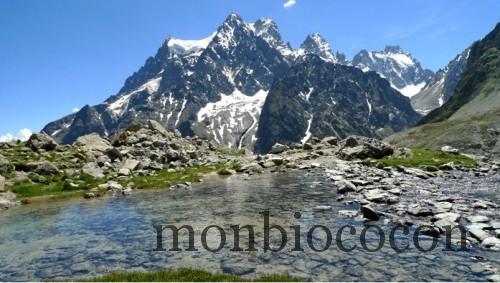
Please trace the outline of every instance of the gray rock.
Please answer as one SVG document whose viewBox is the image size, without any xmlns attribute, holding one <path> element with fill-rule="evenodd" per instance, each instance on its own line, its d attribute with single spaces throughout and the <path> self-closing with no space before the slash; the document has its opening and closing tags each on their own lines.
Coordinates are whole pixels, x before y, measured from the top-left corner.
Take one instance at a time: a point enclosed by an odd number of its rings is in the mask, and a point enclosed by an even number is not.
<svg viewBox="0 0 500 283">
<path fill-rule="evenodd" d="M 407 212 L 411 215 L 422 217 L 430 216 L 434 214 L 434 213 L 431 208 L 422 206 L 423 205 L 416 203 L 418 204 L 412 204 L 408 206 Z"/>
<path fill-rule="evenodd" d="M 115 181 L 109 181 L 104 185 L 106 186 L 108 190 L 117 191 L 121 191 L 123 190 L 123 186 Z"/>
<path fill-rule="evenodd" d="M 483 230 L 481 225 L 474 224 L 472 225 L 467 226 L 467 228 L 470 234 L 475 238 L 481 241 L 482 241 L 487 238 L 492 237 L 487 232 Z"/>
<path fill-rule="evenodd" d="M 370 190 L 363 192 L 363 195 L 368 201 L 375 202 L 379 203 L 386 202 L 389 196 L 388 195 L 386 192 L 380 189 L 372 189 L 374 190 Z"/>
<path fill-rule="evenodd" d="M 117 160 L 121 160 L 122 158 L 122 154 L 117 148 L 113 147 L 112 148 L 108 148 L 105 153 L 112 161 Z"/>
<path fill-rule="evenodd" d="M 474 223 L 485 223 L 489 222 L 489 218 L 487 216 L 479 215 L 476 215 L 472 216 L 468 216 L 467 219 L 469 222 Z"/>
<path fill-rule="evenodd" d="M 353 138 L 355 137 L 348 137 L 344 142 L 344 147 L 337 154 L 340 158 L 348 160 L 359 159 L 373 158 L 378 159 L 393 154 L 394 150 L 392 146 L 379 140 L 369 138 L 361 137 Z M 357 142 L 353 142 L 354 139 Z M 354 145 L 357 143 L 359 145 Z"/>
<path fill-rule="evenodd" d="M 85 135 L 80 137 L 75 141 L 74 145 L 80 147 L 84 150 L 92 152 L 98 152 L 105 153 L 109 150 L 113 148 L 113 147 L 109 141 L 103 138 L 96 133 L 92 133 L 92 134 Z"/>
<path fill-rule="evenodd" d="M 489 280 L 487 281 L 494 282 L 500 282 L 500 274 L 496 274 L 492 275 L 487 278 Z"/>
<path fill-rule="evenodd" d="M 132 171 L 136 169 L 140 163 L 138 160 L 132 159 L 126 159 L 122 167 L 122 169 L 129 169 L 127 170 Z"/>
<path fill-rule="evenodd" d="M 438 167 L 440 170 L 447 171 L 455 170 L 455 166 L 453 162 L 448 162 L 450 163 L 443 164 Z"/>
<path fill-rule="evenodd" d="M 338 213 L 338 215 L 345 217 L 356 217 L 358 213 L 358 211 L 350 210 L 339 210 Z"/>
<path fill-rule="evenodd" d="M 129 176 L 131 172 L 130 169 L 126 168 L 122 168 L 118 171 L 118 175 L 121 176 Z"/>
<path fill-rule="evenodd" d="M 441 151 L 447 153 L 451 153 L 455 154 L 459 153 L 459 150 L 450 146 L 446 145 L 441 147 Z"/>
<path fill-rule="evenodd" d="M 45 161 L 40 163 L 39 163 L 35 169 L 34 172 L 41 175 L 56 175 L 59 173 L 59 169 L 53 164 L 51 162 Z"/>
<path fill-rule="evenodd" d="M 447 213 L 443 213 L 435 214 L 433 217 L 434 220 L 437 221 L 445 219 L 450 221 L 453 222 L 457 222 L 460 218 L 460 214 L 449 212 L 445 212 Z"/>
<path fill-rule="evenodd" d="M 496 230 L 496 229 L 500 229 L 500 221 L 491 221 L 490 224 L 491 227 Z"/>
<path fill-rule="evenodd" d="M 258 163 L 264 168 L 270 168 L 275 166 L 275 163 L 271 161 L 267 161 L 265 162 Z"/>
<path fill-rule="evenodd" d="M 336 182 L 337 189 L 337 193 L 342 194 L 350 192 L 355 192 L 357 188 L 353 183 L 347 180 L 343 180 Z"/>
<path fill-rule="evenodd" d="M 90 176 L 94 178 L 105 178 L 103 170 L 94 162 L 91 162 L 86 164 L 82 167 L 82 173 Z"/>
<path fill-rule="evenodd" d="M 347 137 L 343 142 L 343 145 L 346 147 L 355 147 L 359 145 L 359 143 L 356 137 L 352 136 Z"/>
<path fill-rule="evenodd" d="M 161 134 L 166 137 L 170 137 L 171 135 L 161 124 L 154 120 L 148 120 L 148 128 Z"/>
<path fill-rule="evenodd" d="M 495 237 L 488 237 L 483 240 L 482 239 L 481 246 L 482 248 L 494 251 L 500 251 L 500 239 L 499 239 Z"/>
<path fill-rule="evenodd" d="M 55 140 L 47 134 L 43 132 L 39 133 L 36 133 L 32 134 L 26 143 L 26 146 L 30 148 L 34 151 L 38 151 L 42 149 L 48 151 L 54 150 L 57 146 L 57 144 Z"/>
<path fill-rule="evenodd" d="M 19 202 L 15 201 L 16 197 L 16 196 L 14 193 L 10 192 L 3 192 L 1 193 L 0 194 L 0 209 L 6 209 L 19 205 Z"/>
<path fill-rule="evenodd" d="M 87 192 L 86 194 L 85 192 L 84 198 L 89 199 L 98 197 L 97 196 L 95 193 L 91 192 Z"/>
<path fill-rule="evenodd" d="M 318 211 L 332 210 L 332 207 L 327 205 L 320 205 L 315 207 L 312 209 Z"/>
<path fill-rule="evenodd" d="M 283 164 L 284 163 L 284 159 L 281 157 L 275 157 L 271 158 L 271 161 L 278 166 Z"/>
<path fill-rule="evenodd" d="M 321 143 L 329 145 L 338 145 L 339 141 L 339 139 L 338 138 L 333 136 L 328 136 L 330 137 L 326 137 L 321 140 Z"/>
<path fill-rule="evenodd" d="M 270 153 L 274 154 L 278 154 L 283 152 L 287 150 L 288 148 L 288 146 L 278 143 L 277 143 L 273 145 L 271 149 Z"/>
<path fill-rule="evenodd" d="M 361 206 L 360 208 L 363 216 L 365 219 L 373 221 L 378 221 L 380 218 L 378 214 L 375 209 L 374 209 L 369 206 Z"/>
<path fill-rule="evenodd" d="M 5 177 L 4 177 L 0 175 L 0 192 L 3 192 L 5 189 Z"/>
<path fill-rule="evenodd" d="M 302 145 L 302 149 L 307 150 L 312 150 L 313 148 L 312 144 L 307 142 Z"/>
</svg>

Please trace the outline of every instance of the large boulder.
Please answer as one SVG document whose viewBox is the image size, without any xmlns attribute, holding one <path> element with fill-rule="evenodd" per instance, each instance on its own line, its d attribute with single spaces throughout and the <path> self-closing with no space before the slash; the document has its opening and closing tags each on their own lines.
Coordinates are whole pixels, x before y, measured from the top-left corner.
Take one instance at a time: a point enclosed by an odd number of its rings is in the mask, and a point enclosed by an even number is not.
<svg viewBox="0 0 500 283">
<path fill-rule="evenodd" d="M 60 172 L 57 166 L 48 161 L 44 161 L 40 163 L 39 163 L 35 169 L 34 168 L 34 172 L 37 174 L 44 175 L 56 175 Z"/>
<path fill-rule="evenodd" d="M 392 155 L 394 151 L 394 148 L 388 144 L 376 139 L 361 137 L 356 137 L 352 136 L 343 141 L 344 146 L 338 153 L 339 157 L 347 160 L 360 159 L 372 158 L 379 159 L 389 155 Z"/>
<path fill-rule="evenodd" d="M 19 203 L 20 202 L 16 201 L 16 196 L 14 193 L 10 192 L 3 192 L 1 193 L 0 194 L 0 209 L 6 209 L 19 205 Z"/>
<path fill-rule="evenodd" d="M 126 159 L 124 163 L 123 164 L 122 169 L 126 169 L 130 171 L 131 171 L 135 170 L 138 166 L 140 162 L 138 160 L 132 159 Z"/>
<path fill-rule="evenodd" d="M 92 134 L 85 135 L 78 138 L 74 143 L 75 146 L 78 146 L 87 151 L 105 153 L 112 149 L 113 147 L 109 141 L 103 138 L 96 133 L 90 133 Z"/>
<path fill-rule="evenodd" d="M 0 174 L 6 174 L 9 170 L 9 162 L 4 156 L 0 154 Z"/>
<path fill-rule="evenodd" d="M 148 120 L 148 128 L 161 134 L 166 137 L 172 137 L 173 135 L 173 133 L 169 133 L 160 123 L 154 120 Z"/>
<path fill-rule="evenodd" d="M 5 189 L 5 179 L 4 177 L 0 175 L 0 192 L 3 192 Z"/>
<path fill-rule="evenodd" d="M 360 209 L 364 218 L 371 221 L 378 221 L 380 218 L 376 210 L 369 206 L 361 206 Z"/>
<path fill-rule="evenodd" d="M 274 154 L 278 154 L 283 152 L 287 150 L 288 148 L 288 146 L 278 143 L 277 143 L 273 145 L 271 149 L 270 153 Z"/>
<path fill-rule="evenodd" d="M 34 151 L 44 150 L 49 151 L 54 150 L 57 146 L 57 142 L 51 137 L 47 134 L 43 132 L 39 132 L 41 133 L 36 133 L 32 134 L 26 143 L 26 146 L 30 148 Z"/>
<path fill-rule="evenodd" d="M 98 179 L 103 178 L 105 177 L 102 169 L 94 162 L 92 162 L 85 164 L 82 168 L 82 173 Z"/>
</svg>

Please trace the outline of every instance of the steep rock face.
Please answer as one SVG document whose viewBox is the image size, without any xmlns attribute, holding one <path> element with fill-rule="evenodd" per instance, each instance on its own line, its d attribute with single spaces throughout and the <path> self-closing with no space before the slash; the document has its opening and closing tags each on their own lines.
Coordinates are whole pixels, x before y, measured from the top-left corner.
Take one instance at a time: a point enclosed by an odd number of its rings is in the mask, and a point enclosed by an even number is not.
<svg viewBox="0 0 500 283">
<path fill-rule="evenodd" d="M 334 54 L 329 43 L 318 33 L 314 33 L 309 35 L 308 35 L 301 45 L 299 49 L 297 50 L 296 55 L 298 57 L 310 54 L 313 54 L 318 56 L 324 60 L 333 63 L 348 65 L 348 62 L 344 54 L 338 52 Z"/>
<path fill-rule="evenodd" d="M 429 82 L 433 78 L 434 74 L 431 70 L 423 69 L 418 61 L 412 57 L 409 53 L 404 51 L 398 46 L 386 46 L 383 51 L 370 51 L 362 50 L 353 58 L 352 65 L 357 67 L 365 71 L 375 71 L 390 82 L 392 87 L 407 97 L 412 97 L 421 91 Z"/>
<path fill-rule="evenodd" d="M 261 107 L 275 76 L 280 76 L 288 69 L 292 51 L 290 47 L 281 40 L 276 24 L 269 20 L 259 20 L 254 23 L 245 23 L 237 14 L 231 14 L 218 29 L 215 33 L 204 39 L 198 40 L 183 40 L 169 37 L 159 49 L 156 55 L 147 59 L 144 66 L 127 79 L 118 94 L 109 98 L 102 104 L 84 109 L 47 125 L 43 130 L 62 142 L 71 143 L 79 136 L 93 132 L 97 132 L 102 135 L 111 135 L 135 121 L 157 120 L 169 130 L 179 130 L 184 136 L 195 135 L 213 140 L 223 145 L 251 148 Z M 86 126 L 79 122 L 84 115 L 88 119 Z"/>
<path fill-rule="evenodd" d="M 169 36 L 154 56 L 147 59 L 144 65 L 127 79 L 119 92 L 97 105 L 84 107 L 80 111 L 48 124 L 43 130 L 59 142 L 70 144 L 74 142 L 78 137 L 95 132 L 109 138 L 133 123 L 154 120 L 170 131 L 178 131 L 184 136 L 197 136 L 211 140 L 222 146 L 252 150 L 258 137 L 257 132 L 258 127 L 270 127 L 260 121 L 261 112 L 273 84 L 287 73 L 290 67 L 309 60 L 310 56 L 317 57 L 318 63 L 341 64 L 349 64 L 342 53 L 333 53 L 329 44 L 317 33 L 307 36 L 300 48 L 295 50 L 283 41 L 275 23 L 267 19 L 260 19 L 253 23 L 246 23 L 237 14 L 230 14 L 213 34 L 198 40 L 184 40 Z M 389 119 L 376 118 L 381 122 L 370 126 L 378 126 L 377 130 L 369 130 L 360 124 L 352 125 L 346 122 L 333 128 L 340 133 L 353 132 L 370 136 L 383 136 L 382 132 L 389 132 L 409 125 L 410 119 L 396 117 Z M 329 132 L 331 120 L 324 120 L 322 131 Z M 316 91 L 320 92 L 332 86 L 322 84 L 316 87 Z M 395 97 L 388 105 L 399 104 L 401 98 Z M 341 107 L 351 107 L 346 103 L 336 107 L 336 111 L 342 112 Z M 415 115 L 411 109 L 400 116 Z M 354 84 L 364 76 L 356 76 L 352 78 Z M 303 82 L 303 78 L 295 76 L 299 83 Z M 353 130 L 356 126 L 361 128 L 357 131 Z M 376 91 L 386 92 L 386 88 Z M 316 133 L 321 134 L 317 126 Z M 336 91 L 341 92 L 340 86 Z M 390 113 L 391 117 L 397 113 Z M 389 124 L 382 125 L 382 121 Z"/>
<path fill-rule="evenodd" d="M 308 55 L 292 66 L 285 76 L 275 83 L 269 92 L 268 96 L 263 108 L 257 134 L 258 139 L 255 150 L 259 152 L 268 152 L 274 143 L 288 144 L 298 142 L 304 143 L 312 136 L 321 137 L 333 135 L 343 137 L 353 134 L 374 137 L 382 137 L 405 128 L 410 125 L 416 123 L 420 117 L 411 107 L 409 99 L 392 89 L 388 82 L 372 71 L 365 73 L 357 68 L 330 63 L 314 55 Z"/>
<path fill-rule="evenodd" d="M 466 152 L 477 153 L 496 156 L 500 156 L 500 41 L 500 23 L 495 28 L 481 40 L 473 44 L 470 51 L 468 60 L 454 93 L 447 102 L 440 107 L 432 111 L 419 122 L 420 126 L 408 130 L 389 137 L 387 141 L 397 145 L 439 148 L 444 145 L 450 145 Z"/>
<path fill-rule="evenodd" d="M 466 65 L 470 50 L 469 48 L 468 48 L 452 59 L 445 68 L 438 71 L 435 76 L 421 92 L 411 98 L 411 102 L 416 111 L 424 115 L 441 106 L 452 96 L 459 81 L 462 73 Z"/>
</svg>

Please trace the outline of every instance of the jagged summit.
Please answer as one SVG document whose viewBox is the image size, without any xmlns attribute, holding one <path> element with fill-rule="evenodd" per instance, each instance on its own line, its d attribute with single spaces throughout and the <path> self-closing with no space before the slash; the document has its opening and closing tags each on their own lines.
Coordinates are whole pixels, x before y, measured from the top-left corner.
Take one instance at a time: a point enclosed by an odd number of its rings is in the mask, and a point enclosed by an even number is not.
<svg viewBox="0 0 500 283">
<path fill-rule="evenodd" d="M 402 94 L 408 97 L 412 97 L 424 89 L 429 82 L 434 77 L 434 73 L 430 70 L 422 68 L 419 62 L 408 52 L 404 50 L 399 46 L 393 45 L 388 45 L 381 51 L 372 51 L 362 50 L 354 56 L 352 64 L 364 71 L 374 71 L 390 82 L 392 87 L 397 90 Z"/>
<path fill-rule="evenodd" d="M 232 13 L 221 24 L 213 34 L 201 39 L 182 39 L 176 36 L 168 37 L 154 56 L 149 57 L 140 69 L 127 78 L 121 90 L 100 104 L 88 107 L 48 124 L 43 130 L 59 141 L 70 144 L 80 136 L 94 132 L 104 136 L 110 136 L 136 122 L 155 120 L 170 131 L 178 131 L 184 136 L 196 136 L 207 139 L 226 147 L 254 149 L 254 144 L 259 138 L 257 131 L 259 127 L 273 127 L 273 125 L 261 123 L 260 118 L 263 106 L 274 83 L 285 75 L 292 66 L 298 65 L 307 68 L 300 62 L 309 61 L 311 56 L 325 64 L 334 66 L 330 70 L 336 70 L 340 77 L 346 72 L 352 73 L 355 80 L 364 80 L 365 74 L 357 69 L 335 69 L 340 64 L 346 64 L 345 55 L 338 53 L 334 54 L 329 43 L 317 33 L 307 36 L 300 48 L 295 50 L 283 40 L 276 23 L 269 19 L 259 19 L 254 22 L 245 22 L 238 14 Z M 348 116 L 360 108 L 375 112 L 376 103 L 371 101 L 371 96 L 365 96 L 363 101 L 356 102 L 357 106 L 350 104 L 337 105 L 335 110 Z M 318 84 L 314 93 L 330 92 L 330 85 Z M 311 129 L 315 130 L 321 116 L 316 116 Z M 404 127 L 413 120 L 406 119 L 396 127 Z M 304 95 L 309 92 L 302 89 L 294 95 Z M 330 101 L 322 103 L 332 104 L 332 97 L 324 95 Z M 409 104 L 409 101 L 398 101 L 399 104 Z M 336 134 L 328 130 L 320 133 Z M 365 131 L 369 135 L 373 135 L 375 131 Z M 405 112 L 408 107 L 402 107 L 400 111 Z M 402 116 L 396 112 L 391 115 Z M 338 133 L 352 130 L 342 131 L 335 129 Z M 388 130 L 394 125 L 388 125 Z M 376 83 L 383 84 L 384 80 Z"/>
<path fill-rule="evenodd" d="M 297 52 L 298 56 L 301 56 L 305 54 L 314 54 L 329 62 L 344 64 L 346 64 L 345 55 L 338 53 L 334 54 L 329 43 L 318 33 L 313 33 L 308 35 L 300 46 Z"/>
<path fill-rule="evenodd" d="M 386 45 L 384 49 L 384 52 L 389 53 L 407 53 L 398 45 Z"/>
</svg>

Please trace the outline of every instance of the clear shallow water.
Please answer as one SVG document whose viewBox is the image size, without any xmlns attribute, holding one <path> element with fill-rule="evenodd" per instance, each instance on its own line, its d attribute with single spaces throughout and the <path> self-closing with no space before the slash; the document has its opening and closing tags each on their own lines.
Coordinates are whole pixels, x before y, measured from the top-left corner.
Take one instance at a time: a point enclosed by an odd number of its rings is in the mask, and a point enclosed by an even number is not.
<svg viewBox="0 0 500 283">
<path fill-rule="evenodd" d="M 485 281 L 488 274 L 480 271 L 479 264 L 485 260 L 498 267 L 498 253 L 491 253 L 475 249 L 469 252 L 442 252 L 443 242 L 434 251 L 426 253 L 419 252 L 411 243 L 408 252 L 399 254 L 392 250 L 387 242 L 379 252 L 369 252 L 363 249 L 359 242 L 359 235 L 364 225 L 356 219 L 337 216 L 338 210 L 355 209 L 336 202 L 335 189 L 323 178 L 299 172 L 256 175 L 246 182 L 241 175 L 222 179 L 215 176 L 189 190 L 170 190 L 136 192 L 128 197 L 112 196 L 91 200 L 78 199 L 28 205 L 0 213 L 0 280 L 5 281 L 75 279 L 120 270 L 154 270 L 160 268 L 194 267 L 216 272 L 228 272 L 251 277 L 268 273 L 280 273 L 318 280 L 361 280 L 366 281 L 389 280 L 419 280 Z M 155 224 L 187 224 L 193 226 L 196 232 L 195 241 L 199 252 L 157 252 L 153 250 L 156 246 Z M 286 229 L 289 242 L 283 251 L 263 253 L 263 218 L 260 213 L 267 209 L 271 212 L 270 223 L 280 225 Z M 234 224 L 244 225 L 249 224 L 255 225 L 257 252 L 232 252 L 232 234 L 229 226 Z M 223 227 L 227 234 L 227 244 L 221 251 L 214 253 L 202 249 L 200 234 L 204 227 L 213 224 Z M 314 225 L 326 225 L 333 233 L 333 244 L 326 252 L 314 252 L 307 245 L 307 230 Z M 356 226 L 357 236 L 344 235 L 345 247 L 357 244 L 358 248 L 351 252 L 342 252 L 335 244 L 335 234 L 338 228 L 347 224 Z M 300 225 L 303 252 L 292 252 L 294 237 L 290 225 Z M 210 247 L 217 247 L 219 238 L 212 229 L 207 241 Z M 317 232 L 312 240 L 319 247 L 325 243 L 325 237 Z M 367 233 L 368 245 L 375 247 L 377 238 L 371 233 Z M 167 249 L 171 247 L 170 234 L 166 232 L 164 245 Z M 332 210 L 318 211 L 313 208 L 322 205 L 332 206 Z M 272 233 L 271 243 L 278 247 L 276 234 Z M 388 241 L 391 226 L 383 226 Z M 300 212 L 302 216 L 299 220 L 293 217 L 294 212 Z M 246 247 L 247 239 L 242 236 L 242 247 Z"/>
</svg>

